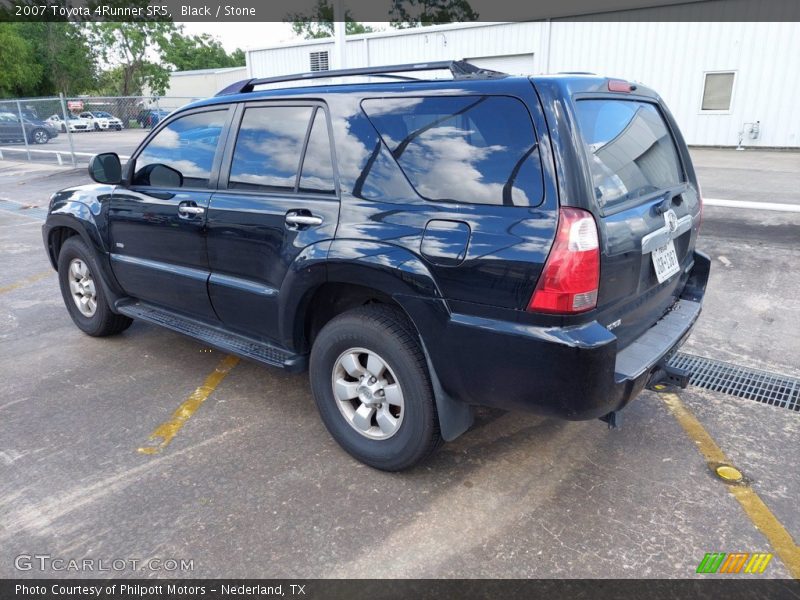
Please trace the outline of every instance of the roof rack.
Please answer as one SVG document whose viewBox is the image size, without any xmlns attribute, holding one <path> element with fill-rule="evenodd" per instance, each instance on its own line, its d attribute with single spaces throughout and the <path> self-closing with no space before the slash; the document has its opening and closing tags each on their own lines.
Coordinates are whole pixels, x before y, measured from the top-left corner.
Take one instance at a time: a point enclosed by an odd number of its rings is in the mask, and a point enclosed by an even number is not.
<svg viewBox="0 0 800 600">
<path fill-rule="evenodd" d="M 252 92 L 256 86 L 277 83 L 315 79 L 364 75 L 389 76 L 394 73 L 417 72 L 437 70 L 448 70 L 452 73 L 453 79 L 487 79 L 508 77 L 506 73 L 480 68 L 461 59 L 460 61 L 436 61 L 424 63 L 393 65 L 310 72 L 297 74 L 244 80 L 231 84 L 216 94 L 218 96 Z M 409 77 L 397 76 L 397 78 L 405 80 L 414 79 Z"/>
</svg>

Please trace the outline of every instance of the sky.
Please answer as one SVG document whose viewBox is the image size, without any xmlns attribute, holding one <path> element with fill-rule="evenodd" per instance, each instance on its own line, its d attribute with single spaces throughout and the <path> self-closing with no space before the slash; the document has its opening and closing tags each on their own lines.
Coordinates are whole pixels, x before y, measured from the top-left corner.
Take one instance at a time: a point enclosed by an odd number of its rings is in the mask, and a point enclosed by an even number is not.
<svg viewBox="0 0 800 600">
<path fill-rule="evenodd" d="M 207 33 L 218 39 L 228 53 L 238 48 L 244 49 L 265 47 L 299 39 L 292 30 L 290 23 L 274 22 L 263 22 L 259 23 L 249 22 L 185 22 L 177 24 L 184 26 L 186 33 L 196 35 Z M 377 29 L 380 28 L 384 29 L 388 27 L 388 23 L 367 23 Z"/>
</svg>

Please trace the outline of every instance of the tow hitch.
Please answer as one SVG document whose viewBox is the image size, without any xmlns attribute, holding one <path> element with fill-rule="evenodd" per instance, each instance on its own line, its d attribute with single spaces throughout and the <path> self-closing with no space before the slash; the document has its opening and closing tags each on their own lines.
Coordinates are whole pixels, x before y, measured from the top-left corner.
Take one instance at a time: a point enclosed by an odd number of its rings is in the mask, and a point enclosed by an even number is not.
<svg viewBox="0 0 800 600">
<path fill-rule="evenodd" d="M 646 387 L 651 390 L 657 391 L 661 391 L 668 386 L 675 386 L 684 389 L 688 386 L 691 373 L 687 369 L 671 366 L 666 360 L 662 360 L 651 375 Z"/>
</svg>

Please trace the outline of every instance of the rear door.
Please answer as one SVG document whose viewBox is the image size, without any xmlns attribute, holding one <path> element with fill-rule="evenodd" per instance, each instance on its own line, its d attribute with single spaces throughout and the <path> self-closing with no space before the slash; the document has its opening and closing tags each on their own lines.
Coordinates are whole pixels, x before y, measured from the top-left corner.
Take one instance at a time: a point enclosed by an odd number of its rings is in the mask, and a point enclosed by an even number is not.
<svg viewBox="0 0 800 600">
<path fill-rule="evenodd" d="M 603 245 L 600 285 L 598 298 L 599 320 L 612 329 L 623 347 L 655 323 L 680 294 L 693 263 L 693 251 L 699 224 L 700 203 L 698 191 L 688 174 L 688 154 L 679 152 L 675 134 L 662 108 L 656 100 L 606 97 L 581 97 L 574 101 L 578 129 L 584 145 L 591 181 L 591 194 L 599 220 L 598 225 Z"/>
<path fill-rule="evenodd" d="M 214 309 L 226 326 L 248 335 L 274 341 L 278 340 L 278 315 L 281 287 L 289 267 L 306 246 L 335 236 L 339 205 L 333 172 L 328 120 L 324 106 L 315 102 L 254 102 L 240 106 L 234 120 L 239 123 L 238 133 L 230 138 L 221 173 L 219 189 L 210 201 L 207 224 L 208 254 L 211 272 L 208 287 Z"/>
</svg>

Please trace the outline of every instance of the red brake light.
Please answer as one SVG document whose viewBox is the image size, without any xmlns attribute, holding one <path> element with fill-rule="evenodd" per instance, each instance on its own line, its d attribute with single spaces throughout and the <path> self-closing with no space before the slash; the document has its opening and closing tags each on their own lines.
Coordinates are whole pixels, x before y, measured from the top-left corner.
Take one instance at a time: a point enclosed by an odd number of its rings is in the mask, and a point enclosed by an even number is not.
<svg viewBox="0 0 800 600">
<path fill-rule="evenodd" d="M 608 80 L 608 90 L 612 92 L 623 92 L 630 93 L 635 87 L 627 81 L 621 80 Z"/>
<path fill-rule="evenodd" d="M 575 314 L 593 309 L 596 305 L 599 285 L 600 261 L 597 227 L 592 214 L 584 210 L 568 207 L 561 207 L 559 215 L 558 227 L 554 243 L 528 306 L 529 311 L 552 313 Z"/>
</svg>

